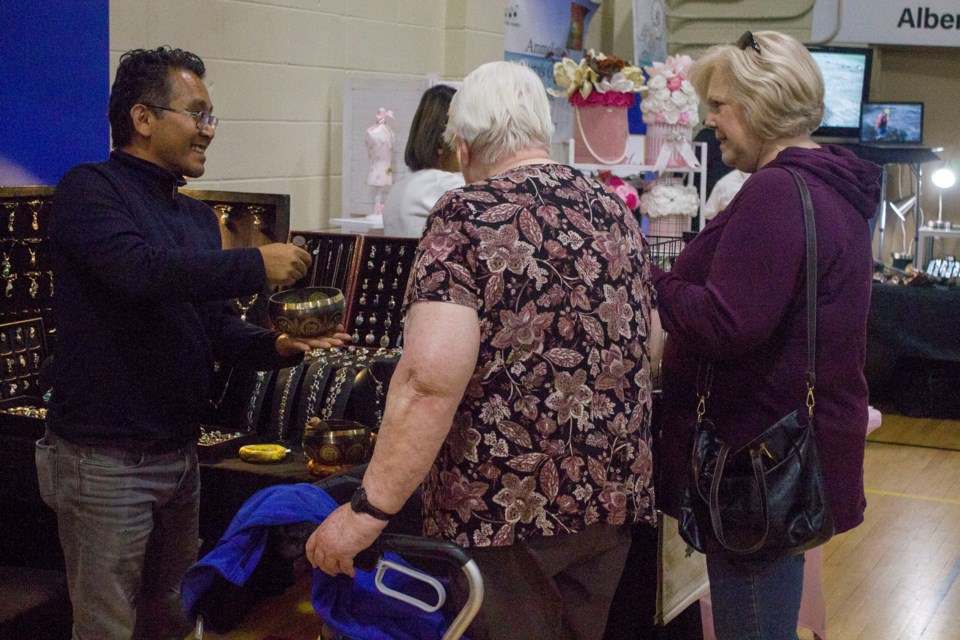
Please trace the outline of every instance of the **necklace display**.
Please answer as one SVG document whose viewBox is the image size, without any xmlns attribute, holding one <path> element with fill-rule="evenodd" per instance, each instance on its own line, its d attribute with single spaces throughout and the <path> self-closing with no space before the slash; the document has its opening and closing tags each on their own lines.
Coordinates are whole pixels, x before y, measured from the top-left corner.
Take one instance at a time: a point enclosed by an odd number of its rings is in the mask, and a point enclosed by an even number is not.
<svg viewBox="0 0 960 640">
<path fill-rule="evenodd" d="M 231 205 L 219 203 L 221 204 L 214 204 L 212 207 L 218 216 L 221 225 L 229 229 L 231 226 L 230 215 L 233 208 Z"/>
<path fill-rule="evenodd" d="M 38 199 L 34 199 L 27 202 L 27 205 L 31 212 L 31 229 L 34 231 L 38 231 L 40 227 L 39 220 L 39 215 L 43 202 Z"/>
<path fill-rule="evenodd" d="M 292 439 L 301 435 L 297 430 L 302 431 L 309 419 L 318 415 L 321 401 L 325 393 L 330 376 L 333 367 L 328 360 L 324 352 L 311 363 L 303 379 L 303 388 L 300 393 L 300 400 L 298 404 L 295 421 L 291 434 Z"/>
<path fill-rule="evenodd" d="M 290 435 L 292 406 L 299 387 L 299 382 L 304 369 L 304 364 L 302 363 L 293 367 L 281 370 L 278 374 L 275 398 L 279 392 L 279 399 L 274 401 L 274 408 L 272 417 L 271 434 L 281 440 L 287 439 Z"/>
<path fill-rule="evenodd" d="M 350 274 L 357 245 L 360 241 L 359 237 L 339 234 L 299 234 L 293 238 L 293 242 L 313 255 L 313 266 L 309 277 L 297 282 L 293 287 L 318 286 L 326 286 L 338 288 L 346 294 Z"/>
<path fill-rule="evenodd" d="M 254 433 L 258 432 L 261 410 L 269 384 L 275 372 L 274 371 L 260 371 L 256 372 L 252 391 L 247 402 L 247 408 L 245 414 L 245 431 Z"/>
<path fill-rule="evenodd" d="M 256 302 L 260 294 L 253 294 L 247 302 L 243 302 L 242 298 L 235 299 L 235 303 L 240 311 L 240 320 L 246 321 L 248 312 Z"/>
<path fill-rule="evenodd" d="M 342 366 L 337 369 L 333 383 L 327 393 L 323 407 L 320 412 L 320 416 L 321 420 L 342 419 L 346 402 L 352 389 L 357 374 L 357 370 L 351 366 Z"/>
</svg>

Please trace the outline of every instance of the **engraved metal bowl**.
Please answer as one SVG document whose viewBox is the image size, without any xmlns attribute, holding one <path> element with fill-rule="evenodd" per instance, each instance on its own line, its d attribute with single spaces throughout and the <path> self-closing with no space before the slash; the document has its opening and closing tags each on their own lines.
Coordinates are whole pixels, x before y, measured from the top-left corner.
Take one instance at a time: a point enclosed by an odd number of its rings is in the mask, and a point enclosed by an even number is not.
<svg viewBox="0 0 960 640">
<path fill-rule="evenodd" d="M 345 300 L 341 290 L 331 287 L 308 287 L 277 292 L 269 298 L 268 313 L 277 331 L 301 338 L 315 338 L 329 334 L 339 325 L 343 323 L 345 312 Z"/>
<path fill-rule="evenodd" d="M 359 464 L 369 461 L 373 446 L 373 436 L 370 429 L 359 423 L 348 420 L 321 420 L 314 418 L 305 425 L 302 444 L 305 455 L 314 466 L 329 467 Z"/>
</svg>

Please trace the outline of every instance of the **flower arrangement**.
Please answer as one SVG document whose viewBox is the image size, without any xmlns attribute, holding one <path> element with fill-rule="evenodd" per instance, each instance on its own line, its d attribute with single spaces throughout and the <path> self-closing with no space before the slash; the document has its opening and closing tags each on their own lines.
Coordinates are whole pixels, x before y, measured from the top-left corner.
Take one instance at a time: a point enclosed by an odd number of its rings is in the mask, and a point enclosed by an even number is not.
<svg viewBox="0 0 960 640">
<path fill-rule="evenodd" d="M 696 188 L 692 186 L 656 182 L 640 196 L 639 210 L 652 218 L 673 215 L 693 216 L 697 214 L 700 202 Z"/>
<path fill-rule="evenodd" d="M 630 211 L 636 210 L 640 202 L 640 197 L 636 188 L 621 178 L 608 171 L 601 171 L 597 176 L 598 181 L 608 187 L 616 195 L 622 199 Z"/>
<path fill-rule="evenodd" d="M 693 86 L 687 78 L 690 67 L 693 61 L 688 55 L 668 56 L 666 62 L 654 62 L 653 66 L 644 68 L 649 77 L 647 84 L 648 90 L 639 104 L 645 124 L 665 124 L 687 126 L 692 126 L 698 119 L 698 98 Z"/>
<path fill-rule="evenodd" d="M 579 107 L 584 105 L 631 107 L 635 101 L 632 94 L 645 90 L 643 74 L 641 69 L 616 56 L 608 56 L 590 49 L 582 59 L 578 62 L 566 57 L 554 64 L 554 80 L 563 91 L 547 90 L 554 96 L 567 97 L 572 105 Z"/>
</svg>

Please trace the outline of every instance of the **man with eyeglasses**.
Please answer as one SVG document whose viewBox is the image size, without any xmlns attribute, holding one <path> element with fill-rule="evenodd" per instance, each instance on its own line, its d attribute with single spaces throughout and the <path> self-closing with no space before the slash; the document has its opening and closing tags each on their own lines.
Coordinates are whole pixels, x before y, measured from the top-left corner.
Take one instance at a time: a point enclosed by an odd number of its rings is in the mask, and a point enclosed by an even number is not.
<svg viewBox="0 0 960 640">
<path fill-rule="evenodd" d="M 165 48 L 129 51 L 121 57 L 110 98 L 109 113 L 114 149 L 107 161 L 74 166 L 62 179 L 55 193 L 50 225 L 50 247 L 56 281 L 54 312 L 58 339 L 46 433 L 35 449 L 41 496 L 57 513 L 74 616 L 73 639 L 175 638 L 181 640 L 190 629 L 181 612 L 179 583 L 198 552 L 199 473 L 196 449 L 201 412 L 207 406 L 213 361 L 264 370 L 298 363 L 307 350 L 338 345 L 350 337 L 340 332 L 319 340 L 299 340 L 242 322 L 231 299 L 256 294 L 269 284 L 288 286 L 306 274 L 312 256 L 294 245 L 276 243 L 257 248 L 222 250 L 218 220 L 207 205 L 178 193 L 186 177 L 201 177 L 218 122 L 204 81 L 205 67 L 200 58 L 184 50 Z"/>
</svg>

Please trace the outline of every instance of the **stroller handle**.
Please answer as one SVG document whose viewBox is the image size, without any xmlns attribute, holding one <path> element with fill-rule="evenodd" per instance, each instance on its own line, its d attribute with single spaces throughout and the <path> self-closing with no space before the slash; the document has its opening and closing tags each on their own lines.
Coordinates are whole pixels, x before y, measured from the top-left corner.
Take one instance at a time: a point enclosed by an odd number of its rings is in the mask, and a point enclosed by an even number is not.
<svg viewBox="0 0 960 640">
<path fill-rule="evenodd" d="M 383 534 L 379 540 L 379 547 L 381 552 L 391 551 L 403 556 L 416 557 L 426 559 L 439 559 L 455 565 L 459 568 L 472 560 L 460 546 L 452 542 L 421 537 L 398 534 Z"/>
<path fill-rule="evenodd" d="M 381 557 L 385 552 L 390 551 L 404 557 L 417 557 L 423 559 L 442 560 L 461 569 L 467 580 L 469 591 L 467 600 L 443 636 L 443 640 L 453 640 L 461 638 L 480 609 L 484 595 L 483 580 L 477 565 L 460 546 L 452 542 L 399 534 L 383 534 L 373 546 L 361 554 L 374 553 L 378 558 L 377 564 L 384 562 Z"/>
</svg>

